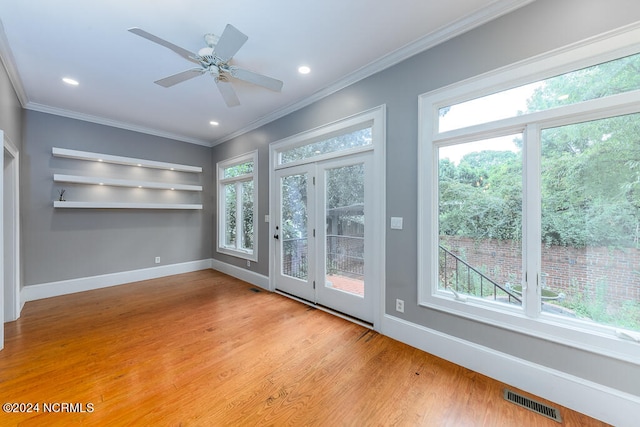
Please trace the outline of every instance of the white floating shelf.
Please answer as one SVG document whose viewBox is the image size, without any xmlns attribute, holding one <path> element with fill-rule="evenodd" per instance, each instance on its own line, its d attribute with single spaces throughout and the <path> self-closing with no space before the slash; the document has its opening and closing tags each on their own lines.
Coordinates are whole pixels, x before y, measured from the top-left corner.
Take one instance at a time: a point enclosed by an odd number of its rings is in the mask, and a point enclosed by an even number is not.
<svg viewBox="0 0 640 427">
<path fill-rule="evenodd" d="M 155 203 L 132 203 L 110 202 L 85 202 L 63 201 L 54 201 L 54 208 L 82 208 L 105 209 L 161 209 L 180 210 L 178 209 L 187 210 L 202 210 L 202 204 L 177 204 Z"/>
<path fill-rule="evenodd" d="M 202 173 L 202 167 L 163 162 L 104 154 L 66 149 L 53 147 L 52 152 L 54 157 L 60 157 L 109 163 L 114 164 L 160 169 L 179 171 L 183 172 Z"/>
<path fill-rule="evenodd" d="M 56 174 L 54 174 L 54 182 L 101 185 L 112 186 L 136 188 L 173 190 L 190 191 L 202 191 L 202 186 L 196 185 L 179 184 L 143 181 L 126 180 L 122 179 L 83 176 Z"/>
</svg>

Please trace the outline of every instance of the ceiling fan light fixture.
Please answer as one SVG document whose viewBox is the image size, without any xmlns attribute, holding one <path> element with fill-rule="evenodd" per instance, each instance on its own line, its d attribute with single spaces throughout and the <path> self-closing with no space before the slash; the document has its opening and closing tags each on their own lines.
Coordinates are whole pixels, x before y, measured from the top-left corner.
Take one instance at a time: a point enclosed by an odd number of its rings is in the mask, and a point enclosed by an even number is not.
<svg viewBox="0 0 640 427">
<path fill-rule="evenodd" d="M 204 39 L 206 43 L 209 48 L 213 49 L 217 44 L 220 38 L 220 37 L 214 34 L 209 33 L 204 35 Z"/>
<path fill-rule="evenodd" d="M 201 57 L 212 56 L 213 54 L 214 49 L 211 47 L 205 47 L 203 48 L 202 48 L 198 51 L 198 55 Z"/>
</svg>

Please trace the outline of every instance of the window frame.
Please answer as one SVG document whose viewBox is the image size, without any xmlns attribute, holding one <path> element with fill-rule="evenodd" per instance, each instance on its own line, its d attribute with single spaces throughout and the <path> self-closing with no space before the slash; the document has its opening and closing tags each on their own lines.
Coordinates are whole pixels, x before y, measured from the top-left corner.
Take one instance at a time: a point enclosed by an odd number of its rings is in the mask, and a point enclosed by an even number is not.
<svg viewBox="0 0 640 427">
<path fill-rule="evenodd" d="M 598 324 L 594 325 L 544 313 L 540 311 L 539 288 L 535 284 L 541 270 L 539 252 L 541 229 L 539 222 L 528 218 L 541 218 L 540 137 L 542 130 L 574 123 L 640 112 L 640 90 L 587 101 L 523 115 L 470 126 L 444 132 L 438 132 L 439 112 L 441 108 L 621 57 L 640 52 L 640 25 L 616 31 L 490 72 L 419 96 L 419 125 L 418 160 L 423 167 L 419 167 L 418 216 L 418 259 L 426 262 L 418 262 L 418 302 L 421 307 L 434 309 L 525 334 L 634 363 L 640 366 L 640 344 L 618 337 L 616 328 Z M 438 147 L 511 134 L 523 133 L 523 242 L 523 276 L 528 284 L 522 308 L 503 307 L 469 298 L 465 301 L 456 300 L 451 292 L 438 289 Z"/>
<path fill-rule="evenodd" d="M 258 227 L 257 215 L 258 205 L 257 189 L 258 181 L 258 150 L 253 151 L 221 161 L 216 164 L 216 175 L 218 194 L 217 200 L 218 224 L 217 252 L 236 257 L 256 262 L 258 259 Z M 253 249 L 249 250 L 241 248 L 242 220 L 242 205 L 240 202 L 242 195 L 242 183 L 253 181 Z M 225 187 L 230 184 L 234 184 L 236 188 L 237 201 L 236 206 L 236 243 L 234 247 L 225 244 L 226 230 L 226 198 Z M 227 178 L 224 177 L 225 170 L 249 162 L 253 162 L 253 171 L 249 173 Z"/>
</svg>

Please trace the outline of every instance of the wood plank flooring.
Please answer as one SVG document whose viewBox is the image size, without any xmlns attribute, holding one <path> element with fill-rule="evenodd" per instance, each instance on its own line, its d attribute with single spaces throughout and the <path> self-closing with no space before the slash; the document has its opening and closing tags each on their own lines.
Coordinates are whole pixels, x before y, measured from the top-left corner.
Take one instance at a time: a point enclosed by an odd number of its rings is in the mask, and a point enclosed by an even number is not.
<svg viewBox="0 0 640 427">
<path fill-rule="evenodd" d="M 0 402 L 39 403 L 39 412 L 15 414 L 0 413 L 0 425 L 41 426 L 66 425 L 203 426 L 559 426 L 554 421 L 502 400 L 503 384 L 403 344 L 365 328 L 274 293 L 256 291 L 251 285 L 212 270 L 196 272 L 27 303 L 19 320 L 7 324 L 5 348 L 0 354 Z M 603 424 L 589 418 L 558 406 L 566 426 L 594 426 Z"/>
</svg>

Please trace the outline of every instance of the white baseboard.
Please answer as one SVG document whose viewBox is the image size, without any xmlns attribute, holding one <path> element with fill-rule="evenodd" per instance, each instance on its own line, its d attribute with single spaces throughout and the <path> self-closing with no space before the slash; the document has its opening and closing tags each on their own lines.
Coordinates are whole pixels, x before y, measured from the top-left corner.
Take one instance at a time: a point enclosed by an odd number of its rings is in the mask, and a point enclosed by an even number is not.
<svg viewBox="0 0 640 427">
<path fill-rule="evenodd" d="M 385 315 L 382 324 L 381 333 L 392 338 L 512 386 L 610 424 L 618 426 L 628 426 L 637 425 L 637 416 L 640 412 L 640 397 L 633 395 L 528 361 L 409 322 L 390 315 Z"/>
<path fill-rule="evenodd" d="M 211 267 L 213 269 L 229 275 L 266 290 L 269 290 L 269 277 L 249 270 L 226 263 L 211 258 Z"/>
<path fill-rule="evenodd" d="M 21 305 L 23 306 L 25 302 L 41 299 L 113 286 L 134 282 L 190 272 L 212 268 L 212 259 L 201 260 L 155 267 L 80 278 L 40 284 L 24 286 L 21 291 Z"/>
</svg>

